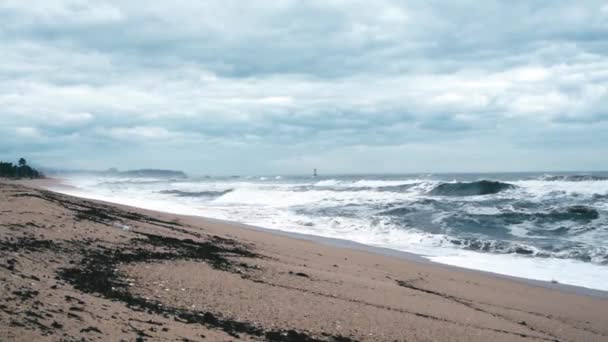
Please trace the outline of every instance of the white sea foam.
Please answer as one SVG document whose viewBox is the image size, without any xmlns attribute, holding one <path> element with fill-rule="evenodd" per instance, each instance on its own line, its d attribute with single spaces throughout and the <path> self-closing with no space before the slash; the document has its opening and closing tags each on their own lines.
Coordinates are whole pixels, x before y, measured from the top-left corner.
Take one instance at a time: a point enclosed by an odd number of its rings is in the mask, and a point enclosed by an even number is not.
<svg viewBox="0 0 608 342">
<path fill-rule="evenodd" d="M 561 283 L 608 291 L 608 272 L 601 267 L 593 264 L 575 260 L 550 258 L 531 258 L 515 255 L 485 254 L 481 258 L 478 253 L 463 250 L 455 250 L 449 254 L 428 257 L 433 261 L 450 265 L 519 277 L 547 281 L 557 281 Z"/>
<path fill-rule="evenodd" d="M 608 181 L 581 181 L 577 182 L 561 181 L 524 180 L 514 182 L 512 183 L 524 189 L 529 195 L 537 198 L 547 196 L 562 196 L 573 195 L 592 196 L 596 194 L 608 194 Z"/>
</svg>

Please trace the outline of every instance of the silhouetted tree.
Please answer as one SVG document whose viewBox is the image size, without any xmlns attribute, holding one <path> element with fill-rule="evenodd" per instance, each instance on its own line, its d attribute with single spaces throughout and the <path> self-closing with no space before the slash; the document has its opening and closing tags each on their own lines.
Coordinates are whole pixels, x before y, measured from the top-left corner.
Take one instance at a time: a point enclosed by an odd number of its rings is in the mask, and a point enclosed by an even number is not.
<svg viewBox="0 0 608 342">
<path fill-rule="evenodd" d="M 13 178 L 31 178 L 29 179 L 38 178 L 44 178 L 43 174 L 37 170 L 29 166 L 24 158 L 20 158 L 17 166 L 11 163 L 5 162 L 0 162 L 0 177 Z"/>
</svg>

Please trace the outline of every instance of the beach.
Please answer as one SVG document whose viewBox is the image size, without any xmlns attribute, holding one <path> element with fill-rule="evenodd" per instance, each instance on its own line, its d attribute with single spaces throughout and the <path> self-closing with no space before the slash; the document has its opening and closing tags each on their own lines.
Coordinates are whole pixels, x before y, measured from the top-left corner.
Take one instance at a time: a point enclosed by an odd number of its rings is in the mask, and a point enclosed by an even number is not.
<svg viewBox="0 0 608 342">
<path fill-rule="evenodd" d="M 608 337 L 608 301 L 607 297 L 549 288 L 489 274 L 319 243 L 215 220 L 165 213 L 69 196 L 42 189 L 44 182 L 0 182 L 0 341 L 64 340 L 117 340 L 136 341 L 186 340 L 230 341 L 234 340 L 309 341 L 606 341 Z"/>
<path fill-rule="evenodd" d="M 301 238 L 313 237 L 324 243 L 328 239 L 412 254 L 434 262 L 510 276 L 547 282 L 554 280 L 560 283 L 608 292 L 608 250 L 604 242 L 608 240 L 608 174 L 497 173 L 493 174 L 463 174 L 325 175 L 314 177 L 303 175 L 229 177 L 225 176 L 151 177 L 98 174 L 64 175 L 61 185 L 51 186 L 51 190 L 69 195 L 176 214 L 195 216 L 245 224 L 252 228 L 261 227 Z"/>
</svg>

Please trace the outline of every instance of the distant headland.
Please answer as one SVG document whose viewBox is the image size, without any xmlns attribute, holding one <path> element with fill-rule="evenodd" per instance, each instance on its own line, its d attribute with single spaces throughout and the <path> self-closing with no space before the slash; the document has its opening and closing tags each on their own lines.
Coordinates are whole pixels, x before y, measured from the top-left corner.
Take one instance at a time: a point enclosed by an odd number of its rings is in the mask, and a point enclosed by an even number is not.
<svg viewBox="0 0 608 342">
<path fill-rule="evenodd" d="M 187 178 L 187 175 L 182 171 L 171 170 L 151 169 L 141 169 L 137 170 L 132 170 L 128 171 L 118 172 L 116 173 L 122 176 L 137 177 L 145 177 L 168 178 Z"/>
<path fill-rule="evenodd" d="M 111 168 L 103 171 L 99 170 L 66 169 L 50 169 L 44 169 L 45 174 L 57 176 L 66 175 L 86 175 L 103 176 L 126 177 L 142 177 L 165 178 L 186 178 L 189 176 L 182 171 L 177 170 L 155 169 L 140 169 L 121 171 L 115 168 Z"/>
</svg>

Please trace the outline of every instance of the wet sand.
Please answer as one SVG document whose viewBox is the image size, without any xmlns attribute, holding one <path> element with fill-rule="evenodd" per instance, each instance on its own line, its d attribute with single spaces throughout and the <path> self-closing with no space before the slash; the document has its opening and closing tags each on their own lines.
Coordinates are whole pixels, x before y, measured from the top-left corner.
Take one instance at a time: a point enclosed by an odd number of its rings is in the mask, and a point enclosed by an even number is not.
<svg viewBox="0 0 608 342">
<path fill-rule="evenodd" d="M 0 182 L 0 341 L 75 340 L 164 340 L 227 341 L 236 340 L 309 341 L 608 341 L 608 299 L 540 287 L 514 280 L 361 250 L 349 249 L 252 229 L 224 222 L 162 213 L 77 198 L 25 186 L 41 186 L 40 182 Z"/>
</svg>

